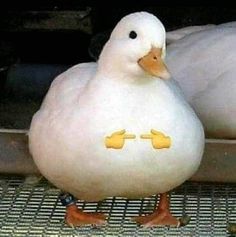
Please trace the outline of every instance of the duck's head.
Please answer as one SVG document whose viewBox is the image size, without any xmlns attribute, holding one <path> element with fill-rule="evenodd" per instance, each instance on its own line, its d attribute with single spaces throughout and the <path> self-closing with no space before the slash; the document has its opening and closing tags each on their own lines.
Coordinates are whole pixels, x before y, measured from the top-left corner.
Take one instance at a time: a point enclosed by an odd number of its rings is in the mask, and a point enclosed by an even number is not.
<svg viewBox="0 0 236 237">
<path fill-rule="evenodd" d="M 170 75 L 164 61 L 166 49 L 165 42 L 165 29 L 162 23 L 152 14 L 145 12 L 138 12 L 125 16 L 116 26 L 111 34 L 110 38 L 104 47 L 98 61 L 98 67 L 100 71 L 113 75 L 119 74 L 125 77 L 137 78 L 144 77 L 156 77 L 162 79 L 168 79 Z"/>
</svg>

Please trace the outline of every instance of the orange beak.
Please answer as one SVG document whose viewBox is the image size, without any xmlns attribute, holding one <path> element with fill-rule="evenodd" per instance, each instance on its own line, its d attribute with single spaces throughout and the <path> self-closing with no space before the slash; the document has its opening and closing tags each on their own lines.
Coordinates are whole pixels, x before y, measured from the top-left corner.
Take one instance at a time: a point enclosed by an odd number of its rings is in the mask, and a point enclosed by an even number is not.
<svg viewBox="0 0 236 237">
<path fill-rule="evenodd" d="M 148 54 L 138 60 L 138 64 L 139 64 L 141 68 L 149 74 L 153 76 L 160 77 L 158 78 L 164 79 L 168 79 L 170 78 L 170 74 L 161 56 L 162 54 L 162 49 L 153 47 Z"/>
</svg>

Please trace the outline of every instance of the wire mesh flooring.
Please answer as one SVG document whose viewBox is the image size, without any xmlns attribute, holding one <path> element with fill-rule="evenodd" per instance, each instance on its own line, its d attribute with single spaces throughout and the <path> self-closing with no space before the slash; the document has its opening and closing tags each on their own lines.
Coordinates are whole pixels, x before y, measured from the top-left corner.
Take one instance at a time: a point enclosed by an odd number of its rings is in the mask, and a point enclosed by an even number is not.
<svg viewBox="0 0 236 237">
<path fill-rule="evenodd" d="M 128 200 L 120 198 L 109 198 L 99 203 L 86 203 L 78 200 L 78 206 L 88 212 L 92 212 L 96 211 L 105 213 L 108 217 L 108 224 L 102 227 L 97 227 L 87 226 L 73 229 L 65 225 L 64 219 L 65 209 L 61 204 L 58 198 L 59 190 L 49 184 L 46 180 L 42 180 L 36 183 L 31 182 L 23 177 L 13 176 L 0 176 L 0 236 L 94 236 L 182 236 L 194 237 L 197 236 L 234 236 L 227 231 L 227 224 L 236 222 L 236 184 L 219 184 L 197 183 L 188 182 L 177 188 L 171 194 L 171 208 L 174 215 L 180 217 L 186 214 L 191 216 L 191 221 L 187 226 L 179 228 L 158 227 L 152 228 L 142 228 L 130 219 L 138 215 L 152 213 L 159 198 L 154 196 L 140 200 Z"/>
</svg>

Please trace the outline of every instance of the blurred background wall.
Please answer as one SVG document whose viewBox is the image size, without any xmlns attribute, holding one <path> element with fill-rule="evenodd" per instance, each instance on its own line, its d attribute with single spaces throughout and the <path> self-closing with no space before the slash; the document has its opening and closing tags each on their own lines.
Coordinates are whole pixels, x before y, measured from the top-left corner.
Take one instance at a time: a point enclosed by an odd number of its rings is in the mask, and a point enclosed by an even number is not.
<svg viewBox="0 0 236 237">
<path fill-rule="evenodd" d="M 109 36 L 110 32 L 119 20 L 126 14 L 137 11 L 148 11 L 159 17 L 166 27 L 167 31 L 187 26 L 194 25 L 217 24 L 236 20 L 236 7 L 222 5 L 218 6 L 181 5 L 180 1 L 178 5 L 169 4 L 165 1 L 126 1 L 126 3 L 115 1 L 106 1 L 106 3 L 101 1 L 82 1 L 78 0 L 70 1 L 39 1 L 35 0 L 30 2 L 22 1 L 17 2 L 9 1 L 5 5 L 0 7 L 0 119 L 0 128 L 9 128 L 28 129 L 33 114 L 38 108 L 54 77 L 72 65 L 82 62 L 95 61 L 97 58 L 103 45 Z"/>
</svg>

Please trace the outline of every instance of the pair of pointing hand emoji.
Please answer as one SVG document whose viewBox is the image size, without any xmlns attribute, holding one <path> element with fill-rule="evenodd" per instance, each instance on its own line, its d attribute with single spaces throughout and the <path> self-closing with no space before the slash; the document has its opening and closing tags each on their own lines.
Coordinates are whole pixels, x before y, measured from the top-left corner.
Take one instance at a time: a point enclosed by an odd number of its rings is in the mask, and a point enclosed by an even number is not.
<svg viewBox="0 0 236 237">
<path fill-rule="evenodd" d="M 135 139 L 136 137 L 136 135 L 132 134 L 126 134 L 126 130 L 124 129 L 119 131 L 118 131 L 111 134 L 111 136 L 107 136 L 105 139 L 105 146 L 108 148 L 118 149 L 122 149 L 124 145 L 125 141 L 125 139 Z M 156 149 L 169 148 L 171 145 L 171 138 L 168 136 L 166 136 L 162 133 L 153 129 L 151 129 L 150 134 L 144 134 L 139 137 L 142 139 L 150 139 L 152 143 L 153 148 Z"/>
</svg>

